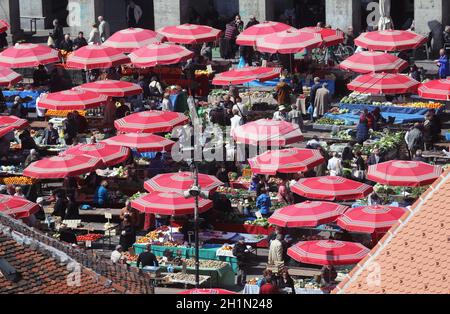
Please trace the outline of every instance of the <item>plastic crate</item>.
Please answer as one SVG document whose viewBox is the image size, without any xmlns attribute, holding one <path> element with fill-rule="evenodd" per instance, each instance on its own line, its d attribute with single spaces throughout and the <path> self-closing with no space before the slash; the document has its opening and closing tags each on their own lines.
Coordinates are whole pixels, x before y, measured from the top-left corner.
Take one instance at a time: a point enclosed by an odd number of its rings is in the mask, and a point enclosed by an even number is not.
<svg viewBox="0 0 450 314">
<path fill-rule="evenodd" d="M 448 141 L 450 141 L 450 132 L 447 132 L 445 135 L 445 139 Z"/>
</svg>

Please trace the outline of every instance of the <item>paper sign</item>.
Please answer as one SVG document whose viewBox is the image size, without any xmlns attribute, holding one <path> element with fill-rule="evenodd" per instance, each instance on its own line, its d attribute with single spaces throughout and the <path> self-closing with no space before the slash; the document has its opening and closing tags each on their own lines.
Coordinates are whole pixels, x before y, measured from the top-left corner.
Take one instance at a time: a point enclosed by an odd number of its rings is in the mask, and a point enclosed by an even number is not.
<svg viewBox="0 0 450 314">
<path fill-rule="evenodd" d="M 262 67 L 267 67 L 267 60 L 263 60 L 262 63 Z"/>
<path fill-rule="evenodd" d="M 105 218 L 108 219 L 112 219 L 112 213 L 105 213 Z"/>
<path fill-rule="evenodd" d="M 207 65 L 207 71 L 210 73 L 214 72 L 212 66 L 213 65 Z"/>
<path fill-rule="evenodd" d="M 90 241 L 86 241 L 86 247 L 90 248 L 91 246 L 92 248 L 92 242 Z"/>
</svg>

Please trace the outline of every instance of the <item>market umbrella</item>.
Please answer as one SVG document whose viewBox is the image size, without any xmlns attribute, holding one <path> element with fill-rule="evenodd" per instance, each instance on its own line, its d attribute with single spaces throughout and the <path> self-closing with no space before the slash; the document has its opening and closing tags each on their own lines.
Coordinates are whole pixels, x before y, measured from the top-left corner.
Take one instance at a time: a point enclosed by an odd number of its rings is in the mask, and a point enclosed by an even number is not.
<svg viewBox="0 0 450 314">
<path fill-rule="evenodd" d="M 374 51 L 365 51 L 353 55 L 348 58 L 340 63 L 339 67 L 346 70 L 350 70 L 354 72 L 361 73 L 383 72 L 396 73 L 400 72 L 408 67 L 408 62 L 393 55 L 384 52 Z"/>
<path fill-rule="evenodd" d="M 233 69 L 216 75 L 211 83 L 214 85 L 237 85 L 246 83 L 254 81 L 254 80 L 265 81 L 273 79 L 279 77 L 281 72 L 281 68 L 262 67 L 245 67 L 243 68 Z"/>
<path fill-rule="evenodd" d="M 325 162 L 324 158 L 321 154 L 319 150 L 295 148 L 288 148 L 288 149 L 268 151 L 254 158 L 248 160 L 253 173 L 258 174 L 271 175 L 275 175 L 278 173 L 294 173 L 307 171 Z"/>
<path fill-rule="evenodd" d="M 129 54 L 129 57 L 133 65 L 138 68 L 144 68 L 155 67 L 159 65 L 166 65 L 177 64 L 185 61 L 192 58 L 194 55 L 194 53 L 182 46 L 172 44 L 160 43 L 151 44 L 136 50 Z"/>
<path fill-rule="evenodd" d="M 8 68 L 4 67 L 0 67 L 0 87 L 5 87 L 16 84 L 22 80 L 22 76 L 18 73 Z"/>
<path fill-rule="evenodd" d="M 243 46 L 255 46 L 258 39 L 271 34 L 285 31 L 289 30 L 292 31 L 296 31 L 296 29 L 286 24 L 278 22 L 269 21 L 261 23 L 252 26 L 248 28 L 238 35 L 236 40 L 236 44 Z"/>
<path fill-rule="evenodd" d="M 396 160 L 381 163 L 369 166 L 368 170 L 367 179 L 379 183 L 393 186 L 416 187 L 432 184 L 442 173 L 442 167 L 431 165 L 427 163 L 416 161 L 402 161 Z"/>
<path fill-rule="evenodd" d="M 333 203 L 317 201 L 313 202 L 308 201 L 301 203 L 285 207 L 284 207 L 275 211 L 268 220 L 270 224 L 282 227 L 288 228 L 311 227 L 315 227 L 319 225 L 331 223 L 333 222 L 349 208 L 349 207 Z"/>
<path fill-rule="evenodd" d="M 317 33 L 287 30 L 287 31 L 270 34 L 260 38 L 256 42 L 256 49 L 261 52 L 270 53 L 293 54 L 298 53 L 306 49 L 311 49 L 320 47 L 322 44 L 322 37 Z"/>
<path fill-rule="evenodd" d="M 104 165 L 100 159 L 82 155 L 75 156 L 73 155 L 65 155 L 63 156 L 59 156 L 43 159 L 35 162 L 28 166 L 23 172 L 24 176 L 39 179 L 54 179 L 77 176 L 91 172 Z"/>
<path fill-rule="evenodd" d="M 195 207 L 196 205 L 194 197 L 185 198 L 184 196 L 173 192 L 153 192 L 132 201 L 130 206 L 146 214 L 154 214 L 166 216 L 178 216 L 194 214 Z M 199 213 L 203 213 L 212 208 L 213 202 L 207 199 L 199 198 Z"/>
<path fill-rule="evenodd" d="M 372 186 L 341 177 L 335 176 L 326 176 L 324 177 L 315 177 L 300 179 L 295 185 L 291 187 L 291 191 L 299 195 L 307 198 L 334 201 L 338 201 L 353 200 L 363 198 L 369 195 L 373 190 Z"/>
<path fill-rule="evenodd" d="M 176 173 L 172 173 L 160 174 L 149 180 L 144 183 L 144 188 L 149 192 L 174 192 L 183 195 L 183 193 L 191 188 L 194 184 L 194 175 L 190 172 L 180 172 Z M 202 192 L 210 193 L 215 190 L 224 183 L 213 176 L 202 174 L 198 174 L 198 183 L 201 188 Z"/>
<path fill-rule="evenodd" d="M 296 143 L 303 140 L 303 135 L 299 127 L 291 123 L 284 121 L 278 121 L 270 119 L 262 119 L 260 120 L 254 121 L 238 127 L 233 130 L 232 134 L 231 134 L 236 142 L 250 145 L 283 146 Z"/>
<path fill-rule="evenodd" d="M 344 34 L 341 30 L 335 29 L 326 28 L 314 27 L 305 27 L 300 29 L 300 31 L 305 32 L 309 32 L 313 33 L 320 34 L 322 38 L 322 46 L 328 47 L 337 45 L 344 42 Z"/>
<path fill-rule="evenodd" d="M 9 28 L 10 27 L 9 23 L 4 20 L 0 20 L 0 33 L 2 33 L 6 32 Z"/>
<path fill-rule="evenodd" d="M 85 70 L 100 69 L 104 69 L 113 67 L 118 66 L 124 64 L 130 63 L 130 59 L 120 51 L 113 48 L 104 46 L 96 45 L 88 45 L 76 50 L 68 56 L 66 64 L 68 68 L 73 68 Z"/>
<path fill-rule="evenodd" d="M 121 132 L 140 133 L 163 133 L 172 131 L 175 127 L 186 124 L 190 118 L 181 113 L 166 111 L 160 111 L 150 110 L 129 115 L 121 119 L 115 121 L 115 126 L 117 130 Z"/>
<path fill-rule="evenodd" d="M 84 110 L 89 109 L 96 108 L 104 104 L 109 100 L 108 96 L 85 90 L 79 89 L 72 89 L 65 91 L 47 94 L 43 94 L 40 99 L 39 103 L 39 107 L 51 110 Z"/>
<path fill-rule="evenodd" d="M 79 88 L 93 92 L 113 97 L 125 97 L 139 95 L 143 93 L 142 88 L 138 85 L 130 82 L 113 80 L 101 80 L 90 83 L 87 83 L 79 86 Z"/>
<path fill-rule="evenodd" d="M 395 94 L 412 93 L 416 92 L 418 87 L 420 83 L 406 75 L 385 73 L 371 73 L 359 76 L 347 85 L 347 88 L 350 90 L 362 93 L 381 94 Z"/>
<path fill-rule="evenodd" d="M 386 233 L 408 210 L 405 208 L 391 206 L 377 205 L 375 206 L 367 206 L 352 208 L 346 211 L 343 215 L 338 218 L 337 223 L 340 227 L 348 231 L 352 232 L 371 233 L 369 234 L 378 233 Z"/>
<path fill-rule="evenodd" d="M 14 129 L 21 129 L 25 128 L 29 126 L 29 124 L 28 120 L 19 118 L 15 116 L 0 116 L 0 127 L 10 127 Z"/>
<path fill-rule="evenodd" d="M 227 290 L 223 289 L 214 288 L 210 289 L 192 289 L 181 292 L 178 294 L 190 294 L 197 295 L 195 294 L 206 295 L 213 295 L 220 294 L 218 295 L 233 294 L 237 294 L 237 293 Z"/>
<path fill-rule="evenodd" d="M 17 219 L 27 218 L 36 213 L 41 209 L 38 204 L 29 201 L 23 198 L 19 197 L 15 197 L 7 195 L 0 195 L 0 212 L 11 216 Z"/>
<path fill-rule="evenodd" d="M 128 133 L 126 134 L 121 134 L 102 141 L 104 143 L 111 145 L 128 147 L 136 150 L 140 152 L 160 152 L 169 150 L 175 143 L 174 142 L 163 137 L 152 134 L 136 133 Z"/>
<path fill-rule="evenodd" d="M 164 40 L 164 37 L 155 32 L 151 30 L 139 28 L 130 28 L 122 30 L 115 33 L 104 42 L 102 46 L 110 47 L 114 48 L 121 52 L 126 53 L 130 53 L 135 50 L 150 44 L 158 43 Z"/>
<path fill-rule="evenodd" d="M 418 95 L 423 98 L 437 100 L 450 101 L 450 79 L 440 79 L 438 80 L 434 80 L 421 84 L 418 90 Z"/>
<path fill-rule="evenodd" d="M 206 42 L 211 42 L 216 41 L 219 37 L 223 31 L 207 26 L 192 24 L 182 24 L 184 25 L 172 26 L 168 26 L 162 28 L 156 31 L 165 37 L 169 41 L 174 43 L 185 44 L 200 44 Z"/>
<path fill-rule="evenodd" d="M 318 265 L 349 265 L 358 263 L 361 260 L 371 251 L 360 243 L 330 240 L 317 240 L 315 241 L 308 241 L 300 242 L 289 248 L 287 252 L 288 256 L 299 262 L 304 263 Z"/>
<path fill-rule="evenodd" d="M 86 144 L 78 145 L 74 147 L 70 148 L 63 153 L 65 155 L 81 155 L 88 156 L 100 159 L 107 166 L 113 166 L 120 163 L 125 162 L 129 158 L 130 154 L 130 149 L 126 147 L 104 144 L 106 143 L 98 143 L 94 144 Z"/>
<path fill-rule="evenodd" d="M 3 127 L 0 126 L 0 138 L 4 136 L 9 133 L 14 131 L 14 128 L 9 126 Z"/>
<path fill-rule="evenodd" d="M 400 51 L 404 50 L 415 49 L 423 45 L 427 42 L 427 38 L 420 35 L 411 31 L 399 30 L 382 30 L 376 31 L 363 33 L 357 38 L 355 40 L 355 45 L 369 50 L 392 51 Z"/>
<path fill-rule="evenodd" d="M 17 44 L 13 46 L 8 48 L 0 53 L 0 66 L 4 67 L 13 68 L 24 68 L 35 67 L 42 64 L 42 65 L 59 62 L 60 60 L 58 51 L 47 46 L 43 45 L 25 43 L 23 44 Z"/>
</svg>

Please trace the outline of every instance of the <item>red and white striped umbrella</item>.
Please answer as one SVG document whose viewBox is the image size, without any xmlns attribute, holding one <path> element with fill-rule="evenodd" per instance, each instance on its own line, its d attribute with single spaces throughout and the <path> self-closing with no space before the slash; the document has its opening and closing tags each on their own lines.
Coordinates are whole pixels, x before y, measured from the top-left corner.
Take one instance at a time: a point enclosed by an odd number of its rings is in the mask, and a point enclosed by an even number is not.
<svg viewBox="0 0 450 314">
<path fill-rule="evenodd" d="M 0 116 L 0 127 L 10 127 L 14 129 L 23 129 L 29 126 L 29 124 L 28 120 L 19 118 L 15 116 Z"/>
<path fill-rule="evenodd" d="M 178 294 L 187 294 L 198 295 L 196 294 L 203 295 L 215 295 L 234 294 L 238 294 L 235 292 L 229 291 L 229 290 L 214 288 L 210 289 L 192 289 L 181 292 Z"/>
<path fill-rule="evenodd" d="M 22 80 L 22 76 L 18 73 L 8 68 L 2 67 L 0 67 L 0 87 L 5 87 L 14 85 L 18 83 Z"/>
<path fill-rule="evenodd" d="M 397 57 L 391 54 L 386 53 L 377 51 L 365 51 L 353 55 L 348 58 L 340 63 L 339 67 L 346 70 L 350 70 L 354 72 L 361 73 L 385 72 L 392 73 L 397 73 L 403 70 L 408 67 L 408 63 L 404 60 Z"/>
<path fill-rule="evenodd" d="M 177 173 L 171 173 L 161 174 L 156 176 L 149 180 L 144 183 L 144 188 L 149 192 L 174 192 L 183 195 L 183 193 L 191 188 L 194 184 L 194 178 L 192 172 L 179 172 Z M 203 174 L 199 174 L 198 181 L 201 190 L 207 193 L 210 193 L 216 190 L 220 186 L 224 183 L 213 176 Z"/>
<path fill-rule="evenodd" d="M 366 256 L 371 251 L 360 243 L 330 240 L 319 240 L 317 241 L 308 241 L 300 242 L 289 248 L 287 254 L 296 261 L 309 264 L 320 265 L 347 265 L 356 264 Z"/>
<path fill-rule="evenodd" d="M 51 110 L 83 110 L 95 108 L 100 106 L 106 103 L 109 99 L 109 97 L 105 95 L 101 95 L 97 93 L 80 89 L 73 89 L 69 90 L 60 92 L 47 94 L 43 94 L 40 99 L 39 107 Z"/>
<path fill-rule="evenodd" d="M 7 31 L 10 27 L 9 23 L 4 20 L 0 20 L 0 33 L 3 33 Z"/>
<path fill-rule="evenodd" d="M 130 63 L 130 59 L 120 51 L 113 48 L 104 46 L 96 45 L 89 45 L 81 48 L 75 51 L 68 56 L 66 64 L 68 68 L 73 68 L 86 70 L 99 69 L 104 69 L 113 67 L 118 66 L 124 64 Z"/>
<path fill-rule="evenodd" d="M 94 144 L 88 144 L 78 145 L 67 150 L 61 155 L 81 155 L 88 156 L 96 158 L 101 159 L 103 163 L 107 166 L 113 166 L 126 161 L 130 155 L 130 149 L 126 147 L 104 144 L 106 143 L 98 143 Z"/>
<path fill-rule="evenodd" d="M 129 82 L 113 80 L 102 80 L 80 85 L 79 88 L 96 93 L 113 97 L 125 97 L 139 95 L 143 93 L 142 88 L 137 84 Z"/>
<path fill-rule="evenodd" d="M 334 46 L 344 42 L 345 37 L 343 32 L 339 30 L 335 29 L 324 28 L 316 27 L 305 27 L 301 29 L 300 30 L 300 31 L 316 33 L 321 35 L 323 43 L 322 45 L 326 47 Z"/>
<path fill-rule="evenodd" d="M 132 114 L 121 119 L 115 121 L 115 126 L 117 130 L 121 132 L 142 133 L 163 133 L 172 131 L 175 127 L 186 124 L 190 118 L 181 113 L 165 111 L 157 111 L 151 110 Z"/>
<path fill-rule="evenodd" d="M 248 160 L 253 173 L 258 174 L 271 175 L 275 175 L 278 173 L 294 173 L 307 171 L 325 162 L 324 158 L 318 150 L 295 148 L 288 148 L 288 149 L 268 151 L 254 158 Z"/>
<path fill-rule="evenodd" d="M 279 77 L 281 72 L 281 68 L 260 67 L 246 67 L 242 68 L 234 69 L 216 75 L 212 82 L 213 85 L 237 85 L 246 83 L 251 82 L 257 80 L 261 81 L 265 81 L 273 79 Z"/>
<path fill-rule="evenodd" d="M 35 162 L 28 166 L 23 172 L 24 176 L 39 179 L 53 179 L 77 176 L 91 172 L 104 165 L 100 159 L 82 155 L 77 156 L 71 155 L 65 155 L 63 156 L 59 156 L 43 159 Z"/>
<path fill-rule="evenodd" d="M 262 67 L 246 67 L 242 68 L 234 69 L 216 75 L 211 83 L 214 85 L 237 85 L 246 83 L 251 82 L 257 80 L 261 81 L 265 81 L 273 79 L 279 77 L 281 72 L 281 68 Z"/>
<path fill-rule="evenodd" d="M 157 33 L 151 30 L 139 28 L 128 28 L 115 33 L 104 42 L 103 46 L 111 47 L 116 49 L 121 52 L 125 53 L 129 53 L 135 50 L 150 44 L 158 43 L 163 41 L 164 37 Z"/>
<path fill-rule="evenodd" d="M 126 134 L 121 134 L 111 138 L 105 140 L 101 142 L 111 145 L 128 147 L 134 149 L 140 152 L 158 152 L 167 151 L 176 143 L 163 137 L 152 134 L 134 133 L 128 133 Z"/>
<path fill-rule="evenodd" d="M 404 208 L 389 206 L 375 205 L 377 206 L 368 206 L 352 208 L 346 211 L 343 215 L 338 218 L 337 223 L 340 227 L 350 232 L 373 233 L 380 233 L 387 232 L 408 210 Z"/>
<path fill-rule="evenodd" d="M 425 44 L 428 39 L 418 34 L 411 31 L 397 30 L 383 30 L 381 31 L 377 31 L 362 33 L 359 37 L 355 39 L 355 45 L 364 48 L 371 50 L 390 51 L 400 51 L 404 50 L 415 49 Z"/>
<path fill-rule="evenodd" d="M 181 44 L 200 44 L 206 42 L 212 42 L 217 40 L 222 32 L 223 31 L 207 26 L 192 24 L 182 24 L 184 25 L 172 26 L 168 26 L 162 28 L 156 31 L 162 35 L 170 42 Z"/>
<path fill-rule="evenodd" d="M 369 166 L 367 178 L 369 180 L 383 184 L 394 186 L 407 186 L 414 187 L 432 184 L 442 173 L 442 167 L 431 165 L 427 163 L 416 161 L 401 161 L 397 160 L 395 161 L 391 161 L 380 163 L 375 165 Z"/>
<path fill-rule="evenodd" d="M 281 146 L 283 146 L 296 143 L 304 139 L 302 132 L 296 125 L 285 121 L 279 121 L 268 119 L 262 119 L 260 120 L 254 121 L 241 126 L 234 129 L 231 135 L 232 135 L 236 142 L 251 145 Z"/>
<path fill-rule="evenodd" d="M 341 177 L 335 176 L 327 176 L 323 177 L 316 177 L 300 179 L 291 189 L 294 193 L 307 198 L 334 201 L 354 200 L 366 197 L 373 191 L 373 188 L 369 185 Z"/>
<path fill-rule="evenodd" d="M 15 68 L 24 68 L 35 67 L 41 64 L 43 65 L 47 64 L 60 62 L 59 53 L 58 51 L 47 46 L 43 45 L 25 43 L 23 44 L 17 44 L 13 46 L 8 48 L 0 53 L 0 66 L 4 67 Z"/>
<path fill-rule="evenodd" d="M 269 21 L 261 23 L 252 26 L 243 31 L 237 38 L 236 43 L 242 46 L 255 46 L 258 39 L 271 34 L 290 30 L 291 31 L 296 31 L 296 29 L 286 24 L 278 22 Z"/>
<path fill-rule="evenodd" d="M 9 133 L 14 131 L 14 128 L 9 126 L 5 126 L 7 127 L 0 127 L 0 138 L 4 136 Z"/>
<path fill-rule="evenodd" d="M 153 192 L 130 202 L 132 207 L 144 213 L 151 214 L 156 214 L 166 216 L 173 216 L 190 215 L 194 214 L 195 206 L 195 197 L 186 198 L 182 195 L 171 192 Z M 203 213 L 212 208 L 213 202 L 207 199 L 199 198 L 199 213 Z"/>
<path fill-rule="evenodd" d="M 358 77 L 346 86 L 349 90 L 356 91 L 361 93 L 382 94 L 393 94 L 412 93 L 416 92 L 418 87 L 420 83 L 406 75 L 385 73 L 371 73 L 369 74 L 365 74 Z"/>
<path fill-rule="evenodd" d="M 6 214 L 15 218 L 16 219 L 20 219 L 27 218 L 36 213 L 41 209 L 38 204 L 29 201 L 23 198 L 19 197 L 15 197 L 7 195 L 0 195 L 0 213 Z"/>
<path fill-rule="evenodd" d="M 295 31 L 291 31 L 287 31 L 281 32 L 268 35 L 258 39 L 256 42 L 256 47 L 258 51 L 268 53 L 294 54 L 302 51 L 305 49 L 311 49 L 320 47 L 322 44 L 322 37 L 318 34 L 310 32 Z"/>
<path fill-rule="evenodd" d="M 440 79 L 438 80 L 434 80 L 421 84 L 418 90 L 418 95 L 423 98 L 437 100 L 450 101 L 450 79 Z"/>
<path fill-rule="evenodd" d="M 333 222 L 348 209 L 348 207 L 334 203 L 317 201 L 315 202 L 310 202 L 305 202 L 285 207 L 274 212 L 268 220 L 270 224 L 276 225 L 282 227 L 288 228 L 311 227 L 315 227 L 319 225 L 331 223 Z"/>
<path fill-rule="evenodd" d="M 194 53 L 182 46 L 172 44 L 160 43 L 155 44 L 151 44 L 136 50 L 131 53 L 129 57 L 133 65 L 138 68 L 142 68 L 155 67 L 159 65 L 166 65 L 177 64 L 185 61 L 192 58 L 194 55 Z"/>
</svg>

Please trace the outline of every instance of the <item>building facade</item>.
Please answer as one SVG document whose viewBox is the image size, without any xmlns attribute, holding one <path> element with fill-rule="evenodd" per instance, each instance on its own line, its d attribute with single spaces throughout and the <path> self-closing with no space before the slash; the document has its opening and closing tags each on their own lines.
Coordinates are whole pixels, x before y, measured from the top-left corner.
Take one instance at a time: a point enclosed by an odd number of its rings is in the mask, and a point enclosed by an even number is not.
<svg viewBox="0 0 450 314">
<path fill-rule="evenodd" d="M 222 26 L 234 16 L 239 13 L 245 22 L 252 14 L 260 21 L 268 20 L 287 21 L 297 27 L 312 26 L 321 21 L 334 27 L 345 30 L 351 25 L 357 33 L 377 24 L 379 16 L 379 0 L 135 0 L 134 2 L 142 8 L 143 16 L 138 26 L 153 29 L 157 29 L 164 26 L 192 22 L 211 23 L 218 27 Z M 103 15 L 110 23 L 112 32 L 127 27 L 126 19 L 128 0 L 0 0 L 0 17 L 10 21 L 12 33 L 30 28 L 30 18 L 35 17 L 39 18 L 36 23 L 38 30 L 44 31 L 51 28 L 53 19 L 58 19 L 67 27 L 66 31 L 73 35 L 80 31 L 88 32 L 98 16 Z M 450 0 L 393 0 L 391 4 L 391 16 L 397 29 L 408 29 L 415 20 L 415 31 L 426 36 L 431 32 L 439 37 L 445 25 L 450 24 Z M 441 45 L 437 37 L 436 46 Z"/>
</svg>

